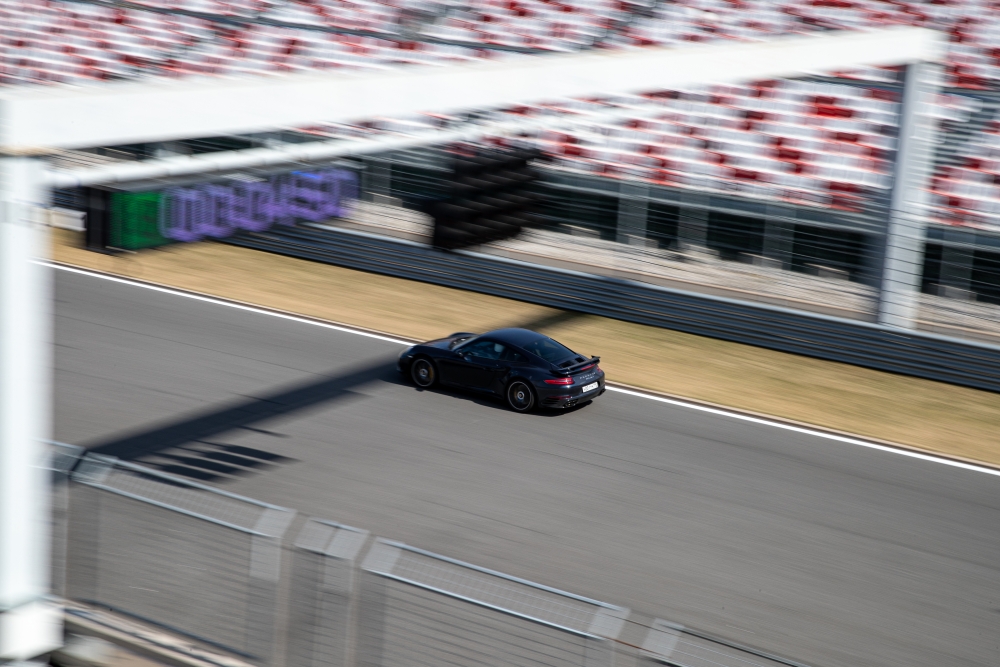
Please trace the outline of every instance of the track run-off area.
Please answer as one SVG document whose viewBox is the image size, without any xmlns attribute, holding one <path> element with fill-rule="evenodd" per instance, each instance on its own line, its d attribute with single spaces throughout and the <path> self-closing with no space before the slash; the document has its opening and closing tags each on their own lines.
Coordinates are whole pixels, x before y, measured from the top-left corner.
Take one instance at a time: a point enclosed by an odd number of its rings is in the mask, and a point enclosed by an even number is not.
<svg viewBox="0 0 1000 667">
<path fill-rule="evenodd" d="M 498 402 L 450 391 L 419 391 L 399 377 L 394 366 L 402 341 L 74 270 L 56 270 L 55 283 L 55 439 L 222 487 L 226 490 L 370 530 L 377 535 L 686 625 L 819 667 L 996 665 L 1000 661 L 1000 478 L 995 471 L 634 393 L 610 391 L 589 405 L 562 413 L 514 414 Z"/>
</svg>

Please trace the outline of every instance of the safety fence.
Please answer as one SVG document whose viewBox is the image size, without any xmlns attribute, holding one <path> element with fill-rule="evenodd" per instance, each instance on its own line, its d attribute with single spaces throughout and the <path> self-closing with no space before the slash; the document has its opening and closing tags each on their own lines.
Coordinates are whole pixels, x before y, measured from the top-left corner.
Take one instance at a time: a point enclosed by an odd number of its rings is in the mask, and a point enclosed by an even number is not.
<svg viewBox="0 0 1000 667">
<path fill-rule="evenodd" d="M 805 667 L 791 661 L 743 646 L 660 619 L 656 619 L 650 625 L 640 651 L 640 659 L 644 662 L 671 667 L 714 667 L 736 665 L 743 667 Z"/>
<path fill-rule="evenodd" d="M 52 472 L 51 481 L 52 486 L 50 515 L 51 519 L 51 580 L 50 587 L 54 595 L 66 597 L 66 577 L 69 519 L 69 505 L 70 475 L 85 453 L 84 448 L 64 443 L 50 443 L 48 455 L 48 468 Z"/>
<path fill-rule="evenodd" d="M 614 652 L 613 640 L 617 638 L 628 615 L 627 609 L 590 600 L 397 543 L 380 540 L 371 549 L 362 566 L 364 581 L 361 608 L 361 667 L 388 667 L 401 664 L 434 666 L 454 662 L 471 667 L 503 664 L 518 667 L 543 664 L 555 667 L 612 667 Z"/>
<path fill-rule="evenodd" d="M 68 499 L 68 512 L 57 513 L 57 534 L 67 535 L 65 599 L 116 613 L 126 625 L 137 621 L 171 633 L 221 657 L 215 664 L 249 664 L 268 667 L 631 667 L 650 661 L 675 667 L 802 667 L 796 663 L 659 620 L 640 627 L 649 632 L 641 646 L 622 641 L 623 628 L 633 621 L 627 608 L 600 602 L 388 540 L 375 539 L 361 559 L 371 535 L 366 531 L 319 518 L 307 518 L 293 531 L 295 512 L 109 457 L 90 455 L 77 448 L 54 446 L 50 465 L 56 478 L 56 493 Z M 57 546 L 54 570 L 63 567 Z"/>
<path fill-rule="evenodd" d="M 273 663 L 283 537 L 296 513 L 111 458 L 88 455 L 76 465 L 71 488 L 66 597 L 107 607 L 211 644 L 260 664 Z"/>
<path fill-rule="evenodd" d="M 333 522 L 310 518 L 302 529 L 294 543 L 292 575 L 288 627 L 286 664 L 298 667 L 346 667 L 349 663 L 351 628 L 352 596 L 356 586 L 355 575 L 355 563 L 369 536 L 369 532 Z"/>
</svg>

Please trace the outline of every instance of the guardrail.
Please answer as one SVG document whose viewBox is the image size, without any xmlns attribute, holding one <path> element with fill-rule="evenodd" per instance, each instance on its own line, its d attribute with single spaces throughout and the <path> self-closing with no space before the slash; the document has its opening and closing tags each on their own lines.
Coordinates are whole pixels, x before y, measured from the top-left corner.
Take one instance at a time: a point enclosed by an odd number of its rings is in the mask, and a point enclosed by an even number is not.
<svg viewBox="0 0 1000 667">
<path fill-rule="evenodd" d="M 291 539 L 294 511 L 235 495 L 152 469 L 54 443 L 51 469 L 70 493 L 67 599 L 74 626 L 99 624 L 127 648 L 151 648 L 164 664 L 252 667 L 388 667 L 392 665 L 486 667 L 650 667 L 801 667 L 805 665 L 666 621 L 635 616 L 627 608 L 584 597 L 378 537 L 370 546 L 370 532 L 327 520 L 308 518 Z M 628 624 L 646 636 L 640 646 L 621 639 Z"/>
<path fill-rule="evenodd" d="M 566 270 L 466 251 L 443 252 L 415 242 L 352 231 L 291 227 L 258 234 L 248 234 L 227 238 L 226 243 L 342 266 L 520 300 L 563 309 L 593 314 L 876 369 L 991 391 L 1000 391 L 1000 347 L 932 334 L 895 329 L 862 322 L 683 291 L 640 282 Z"/>
<path fill-rule="evenodd" d="M 87 455 L 72 469 L 71 480 L 68 557 L 66 569 L 67 597 L 114 610 L 223 649 L 263 667 L 276 664 L 275 646 L 283 537 L 295 512 L 109 457 Z"/>
<path fill-rule="evenodd" d="M 629 614 L 628 609 L 592 600 L 394 542 L 377 540 L 363 563 L 359 667 L 389 667 L 402 664 L 431 667 L 447 663 L 473 666 L 505 664 L 514 667 L 614 667 L 615 642 Z"/>
</svg>

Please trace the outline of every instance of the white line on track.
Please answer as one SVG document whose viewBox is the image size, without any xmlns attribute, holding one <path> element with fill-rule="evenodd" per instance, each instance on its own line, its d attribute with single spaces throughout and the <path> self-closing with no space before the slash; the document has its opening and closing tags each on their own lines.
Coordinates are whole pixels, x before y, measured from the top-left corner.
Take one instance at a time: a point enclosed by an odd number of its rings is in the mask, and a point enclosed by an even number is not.
<svg viewBox="0 0 1000 667">
<path fill-rule="evenodd" d="M 46 265 L 58 270 L 79 274 L 177 296 L 254 313 L 263 314 L 283 319 L 312 325 L 398 344 L 404 344 L 411 345 L 413 341 L 392 337 L 312 319 L 265 308 L 253 306 L 185 291 L 111 275 L 97 271 L 92 271 L 55 263 L 42 262 Z"/>
<path fill-rule="evenodd" d="M 1000 470 L 976 464 L 899 447 L 894 447 L 741 413 L 629 389 L 608 385 L 610 391 L 716 415 L 853 445 L 996 476 L 1000 476 Z M 411 345 L 413 341 L 374 333 L 268 309 L 226 300 L 107 274 L 49 262 L 43 263 L 58 270 L 79 274 L 212 304 L 279 318 L 402 345 Z"/>
<path fill-rule="evenodd" d="M 607 387 L 612 391 L 717 415 L 809 435 L 835 441 L 873 449 L 960 468 L 1000 476 L 1000 469 L 992 468 L 903 448 L 890 446 L 785 423 L 768 419 L 670 398 L 619 387 Z"/>
</svg>

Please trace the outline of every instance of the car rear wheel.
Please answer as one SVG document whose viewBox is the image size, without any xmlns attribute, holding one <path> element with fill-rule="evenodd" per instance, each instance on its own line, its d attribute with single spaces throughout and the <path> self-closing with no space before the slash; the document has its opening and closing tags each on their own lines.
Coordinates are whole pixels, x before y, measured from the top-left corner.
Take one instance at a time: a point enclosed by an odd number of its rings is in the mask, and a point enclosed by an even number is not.
<svg viewBox="0 0 1000 667">
<path fill-rule="evenodd" d="M 508 385 L 507 392 L 507 402 L 511 409 L 518 412 L 527 412 L 533 409 L 536 401 L 534 390 L 526 382 L 519 380 L 515 380 Z"/>
<path fill-rule="evenodd" d="M 436 383 L 437 378 L 436 370 L 432 362 L 426 359 L 420 358 L 413 361 L 411 368 L 411 378 L 416 385 L 422 388 L 430 388 Z"/>
</svg>

